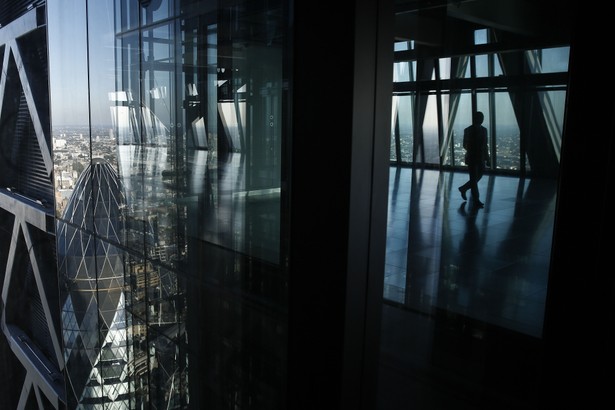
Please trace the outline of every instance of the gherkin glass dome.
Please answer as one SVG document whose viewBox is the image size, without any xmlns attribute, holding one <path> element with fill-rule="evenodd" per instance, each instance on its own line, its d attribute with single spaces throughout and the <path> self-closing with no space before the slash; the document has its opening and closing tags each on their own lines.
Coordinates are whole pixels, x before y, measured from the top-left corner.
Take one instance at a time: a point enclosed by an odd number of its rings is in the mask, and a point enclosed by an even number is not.
<svg viewBox="0 0 615 410">
<path fill-rule="evenodd" d="M 118 247 L 123 229 L 120 210 L 124 202 L 119 177 L 114 168 L 105 159 L 95 159 L 81 174 L 71 197 L 57 226 L 59 274 L 65 285 L 65 296 L 62 309 L 62 332 L 64 344 L 64 358 L 68 372 L 69 400 L 86 407 L 96 404 L 115 409 L 128 408 L 130 391 L 127 365 L 128 361 L 125 306 L 124 301 L 124 274 L 122 254 Z"/>
</svg>

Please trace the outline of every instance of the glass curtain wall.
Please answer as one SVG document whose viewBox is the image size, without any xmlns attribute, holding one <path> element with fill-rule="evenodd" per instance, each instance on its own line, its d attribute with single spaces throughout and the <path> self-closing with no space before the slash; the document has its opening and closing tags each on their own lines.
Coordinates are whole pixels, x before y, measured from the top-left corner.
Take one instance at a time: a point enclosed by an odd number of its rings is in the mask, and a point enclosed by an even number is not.
<svg viewBox="0 0 615 410">
<path fill-rule="evenodd" d="M 568 82 L 568 65 L 571 36 L 567 7 L 549 1 L 533 3 L 476 1 L 423 3 L 403 0 L 395 1 L 395 29 L 393 75 L 388 223 L 383 296 L 383 327 L 381 343 L 382 382 L 379 387 L 382 408 L 416 407 L 425 408 L 456 406 L 524 407 L 541 384 L 542 349 L 545 339 L 553 238 L 559 181 L 561 147 Z M 489 151 L 487 167 L 473 193 L 466 192 L 469 170 L 465 162 L 464 133 L 476 111 L 483 112 Z M 390 386 L 406 385 L 408 389 L 395 391 Z"/>
<path fill-rule="evenodd" d="M 465 167 L 462 143 L 463 129 L 470 124 L 472 110 L 481 110 L 485 115 L 484 125 L 488 128 L 492 150 L 491 171 L 516 175 L 556 176 L 559 164 L 568 66 L 569 46 L 538 49 L 471 54 L 442 58 L 433 57 L 421 58 L 421 51 L 414 49 L 413 41 L 400 41 L 395 43 L 394 87 L 391 138 L 391 162 L 398 165 L 430 168 L 461 169 Z M 473 46 L 486 46 L 495 41 L 489 29 L 476 29 Z"/>
<path fill-rule="evenodd" d="M 485 185 L 486 199 L 494 199 L 493 207 L 483 212 L 485 231 L 493 240 L 507 244 L 521 239 L 498 236 L 499 230 L 509 223 L 511 232 L 545 238 L 530 241 L 543 243 L 549 249 L 553 223 L 553 207 L 558 177 L 568 72 L 569 46 L 552 46 L 536 49 L 530 40 L 525 49 L 510 51 L 511 45 L 497 42 L 498 30 L 491 28 L 478 28 L 467 15 L 458 36 L 471 44 L 459 43 L 457 38 L 450 40 L 451 56 L 439 49 L 433 49 L 424 39 L 421 45 L 409 40 L 394 42 L 393 83 L 390 162 L 396 167 L 396 179 L 391 180 L 389 218 L 387 274 L 385 278 L 385 301 L 413 307 L 413 297 L 423 302 L 429 298 L 412 294 L 421 291 L 431 294 L 431 285 L 412 277 L 418 273 L 436 278 L 449 276 L 449 266 L 456 273 L 458 268 L 452 239 L 456 238 L 460 215 L 464 215 L 465 208 L 454 209 L 457 200 L 464 199 L 459 193 L 461 182 L 452 180 L 466 177 L 466 167 L 463 143 L 464 130 L 471 122 L 472 111 L 484 112 L 483 126 L 488 130 L 489 163 L 481 183 Z M 536 271 L 540 277 L 547 278 L 549 266 L 541 257 L 534 261 L 529 250 L 521 247 L 513 251 L 518 254 L 518 260 L 531 262 L 523 269 Z M 507 194 L 519 196 L 514 202 L 498 202 L 504 197 L 493 193 L 515 185 L 517 189 Z M 398 187 L 400 174 L 410 175 L 411 192 L 402 194 L 407 187 Z M 542 312 L 532 327 L 531 334 L 540 336 L 542 331 Z M 460 23 L 439 15 L 443 27 Z M 488 261 L 469 270 L 490 269 Z M 537 304 L 544 311 L 546 297 L 542 296 Z M 407 28 L 409 33 L 421 37 L 414 31 L 410 19 Z M 525 218 L 535 218 L 535 223 L 529 224 Z M 523 231 L 517 227 L 522 224 L 528 224 Z M 406 13 L 400 13 L 397 18 L 401 21 Z M 437 305 L 435 295 L 429 303 Z M 496 219 L 498 224 L 497 229 L 492 224 Z M 482 53 L 486 47 L 492 51 Z"/>
<path fill-rule="evenodd" d="M 54 162 L 59 276 L 61 285 L 62 334 L 68 407 L 98 408 L 269 408 L 283 408 L 285 393 L 287 319 L 285 249 L 281 245 L 287 229 L 282 206 L 282 148 L 289 131 L 286 114 L 287 2 L 238 1 L 225 3 L 193 0 L 122 0 L 56 1 L 49 1 L 48 18 L 52 131 L 54 143 Z"/>
</svg>

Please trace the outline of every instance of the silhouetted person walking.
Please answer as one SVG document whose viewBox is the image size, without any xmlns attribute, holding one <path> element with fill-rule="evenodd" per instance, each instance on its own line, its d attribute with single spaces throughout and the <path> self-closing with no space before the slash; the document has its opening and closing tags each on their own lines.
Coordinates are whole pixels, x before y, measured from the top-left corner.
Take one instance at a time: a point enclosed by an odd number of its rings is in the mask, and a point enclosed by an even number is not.
<svg viewBox="0 0 615 410">
<path fill-rule="evenodd" d="M 463 146 L 466 151 L 465 160 L 468 167 L 469 176 L 469 180 L 464 184 L 458 188 L 463 199 L 467 200 L 466 192 L 470 190 L 473 204 L 481 208 L 485 205 L 480 201 L 480 196 L 478 188 L 478 182 L 483 176 L 486 164 L 489 160 L 489 154 L 487 142 L 487 130 L 482 124 L 484 120 L 484 115 L 480 110 L 473 114 L 472 124 L 464 129 Z"/>
</svg>

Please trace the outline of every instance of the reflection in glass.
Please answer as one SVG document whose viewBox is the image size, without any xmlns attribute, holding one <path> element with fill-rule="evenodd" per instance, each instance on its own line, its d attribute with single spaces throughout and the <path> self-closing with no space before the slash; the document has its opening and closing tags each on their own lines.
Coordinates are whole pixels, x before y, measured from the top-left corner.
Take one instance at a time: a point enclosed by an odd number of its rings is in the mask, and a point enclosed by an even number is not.
<svg viewBox="0 0 615 410">
<path fill-rule="evenodd" d="M 543 49 L 542 71 L 543 73 L 554 72 L 568 72 L 570 55 L 570 49 L 569 45 L 564 47 L 559 47 L 547 49 Z"/>
<path fill-rule="evenodd" d="M 411 97 L 418 84 L 409 68 L 417 65 L 418 60 L 394 62 L 395 92 L 393 106 L 391 152 L 391 158 L 402 164 L 413 164 L 463 166 L 461 158 L 453 161 L 451 156 L 455 149 L 455 137 L 461 130 L 456 128 L 465 117 L 469 122 L 471 106 L 486 113 L 485 124 L 489 127 L 494 151 L 506 146 L 503 162 L 498 162 L 497 155 L 492 155 L 494 169 L 555 175 L 560 153 L 565 97 L 565 77 L 561 78 L 561 85 L 553 84 L 503 87 L 507 81 L 504 75 L 520 75 L 518 59 L 522 55 L 531 74 L 541 74 L 546 72 L 565 73 L 569 51 L 568 46 L 538 50 L 528 50 L 520 52 L 505 51 L 497 54 L 486 54 L 437 59 L 439 70 L 433 70 L 431 62 L 423 60 L 419 66 L 425 68 L 422 77 L 429 75 L 436 80 L 458 79 L 463 81 L 471 67 L 475 67 L 474 78 L 497 76 L 498 87 L 492 87 L 490 91 L 480 88 L 473 91 L 476 98 L 470 103 L 459 103 L 457 88 L 441 89 L 441 85 L 456 85 L 456 82 L 422 83 L 420 92 Z M 403 129 L 410 120 L 422 124 L 422 132 L 407 137 Z M 526 96 L 534 92 L 534 108 L 526 110 L 522 96 Z M 412 155 L 405 154 L 408 146 L 412 146 Z M 539 127 L 530 127 L 531 122 L 544 124 Z M 526 133 L 514 132 L 514 128 L 520 130 L 527 129 Z M 401 117 L 403 103 L 407 109 Z M 424 88 L 429 83 L 433 88 Z M 437 148 L 440 156 L 435 156 Z"/>
<path fill-rule="evenodd" d="M 451 384 L 452 407 L 465 404 L 481 406 L 486 398 L 508 404 L 513 397 L 523 402 L 529 387 L 536 388 L 535 380 L 516 381 L 527 375 L 541 372 L 540 357 L 548 280 L 568 76 L 568 47 L 560 47 L 569 41 L 569 30 L 557 20 L 544 37 L 524 30 L 536 13 L 514 8 L 524 18 L 507 20 L 507 27 L 486 18 L 488 8 L 475 3 L 471 6 L 460 5 L 438 8 L 398 9 L 397 25 L 411 17 L 436 29 L 431 34 L 426 30 L 397 31 L 405 41 L 417 40 L 415 50 L 395 53 L 394 70 L 406 63 L 417 63 L 417 77 L 406 82 L 394 82 L 394 113 L 400 113 L 400 95 L 409 99 L 407 116 L 414 121 L 410 144 L 406 144 L 396 116 L 392 124 L 390 180 L 385 272 L 381 367 L 388 382 L 382 384 L 382 404 L 389 405 L 390 380 L 409 386 L 408 403 L 416 403 L 416 390 L 437 385 L 433 398 L 422 389 L 420 400 L 428 408 L 442 404 L 443 382 Z M 478 186 L 484 195 L 485 208 L 476 208 L 458 190 L 467 179 L 462 136 L 475 111 L 483 111 L 488 132 L 491 163 Z M 413 155 L 403 161 L 399 147 L 412 144 Z M 469 400 L 459 402 L 459 392 L 467 393 Z M 400 365 L 408 373 L 401 376 Z M 553 47 L 535 48 L 548 43 Z"/>
<path fill-rule="evenodd" d="M 438 164 L 440 161 L 439 150 L 440 144 L 439 137 L 439 133 L 441 122 L 439 118 L 439 110 L 437 101 L 437 97 L 435 94 L 426 95 L 427 100 L 423 122 L 422 131 L 422 149 L 418 158 L 420 158 L 419 162 L 422 162 L 428 164 Z"/>
<path fill-rule="evenodd" d="M 475 64 L 475 77 L 485 77 L 490 76 L 490 68 L 491 70 L 490 61 L 491 55 L 484 54 L 482 55 L 478 55 L 474 56 Z"/>
<path fill-rule="evenodd" d="M 118 175 L 108 162 L 96 158 L 89 167 L 81 174 L 74 191 L 57 226 L 58 258 L 59 275 L 64 284 L 62 302 L 62 318 L 64 358 L 67 371 L 68 403 L 70 407 L 87 406 L 97 403 L 112 403 L 119 408 L 128 408 L 130 386 L 124 302 L 124 271 L 121 251 L 114 245 L 119 243 L 123 230 L 120 208 L 123 204 L 123 196 Z M 110 243 L 95 237 L 87 232 L 96 232 L 114 242 Z"/>
<path fill-rule="evenodd" d="M 463 136 L 464 128 L 469 125 L 471 116 L 471 101 L 469 92 L 464 92 L 460 94 L 453 94 L 450 100 L 457 103 L 452 105 L 450 116 L 453 120 L 449 128 L 449 132 L 451 135 L 451 144 L 453 149 L 454 163 L 448 162 L 446 161 L 447 157 L 445 157 L 445 164 L 465 166 L 465 150 L 463 147 Z"/>
<path fill-rule="evenodd" d="M 409 162 L 412 160 L 413 144 L 413 111 L 412 107 L 413 97 L 410 95 L 400 95 L 398 96 L 393 96 L 394 102 L 393 100 L 394 131 L 393 136 L 399 135 L 391 140 L 393 141 L 391 142 L 398 141 L 399 149 L 399 156 L 398 161 Z M 395 143 L 390 144 L 393 150 L 396 146 Z"/>
<path fill-rule="evenodd" d="M 488 42 L 488 29 L 478 29 L 474 31 L 474 44 L 476 45 L 487 44 Z"/>
<path fill-rule="evenodd" d="M 208 149 L 208 144 L 207 131 L 205 125 L 205 121 L 203 117 L 198 117 L 192 121 L 192 130 L 194 138 L 193 142 L 195 147 L 201 149 Z"/>
<path fill-rule="evenodd" d="M 509 93 L 501 92 L 495 93 L 495 114 L 496 122 L 494 139 L 498 142 L 495 146 L 495 156 L 491 154 L 492 163 L 498 169 L 517 171 L 521 169 L 520 156 L 520 133 L 519 126 L 516 119 Z"/>
<path fill-rule="evenodd" d="M 288 132 L 286 113 L 286 6 L 281 2 L 262 4 L 243 2 L 213 7 L 197 1 L 154 0 L 140 2 L 107 0 L 89 2 L 78 10 L 88 22 L 80 35 L 89 41 L 70 54 L 71 33 L 59 29 L 49 49 L 65 59 L 84 58 L 79 77 L 84 86 L 73 91 L 85 93 L 90 104 L 75 126 L 57 130 L 55 164 L 60 209 L 58 242 L 62 251 L 62 274 L 67 284 L 63 320 L 67 359 L 67 381 L 77 380 L 70 403 L 89 403 L 97 399 L 112 408 L 190 408 L 227 407 L 282 409 L 285 403 L 286 341 L 286 256 L 282 254 L 282 142 Z M 85 210 L 97 200 L 110 225 L 86 225 L 79 222 L 90 217 L 73 213 L 77 203 Z M 51 5 L 57 25 L 69 19 L 72 8 Z M 56 64 L 51 81 L 54 85 L 68 82 Z M 82 305 L 86 298 L 81 285 L 96 289 L 86 310 Z M 101 323 L 93 318 L 99 313 L 106 317 Z M 112 292 L 105 280 L 112 276 Z M 87 351 L 90 359 L 85 363 L 82 351 Z M 88 342 L 80 342 L 79 331 Z"/>
<path fill-rule="evenodd" d="M 388 232 L 384 298 L 387 302 L 397 304 L 428 315 L 441 309 L 536 337 L 541 337 L 545 305 L 550 250 L 555 208 L 556 184 L 547 179 L 525 180 L 509 176 L 485 176 L 480 188 L 484 193 L 486 209 L 498 209 L 492 213 L 461 200 L 456 189 L 467 177 L 461 173 L 441 173 L 436 170 L 397 168 L 391 174 L 390 179 Z"/>
</svg>

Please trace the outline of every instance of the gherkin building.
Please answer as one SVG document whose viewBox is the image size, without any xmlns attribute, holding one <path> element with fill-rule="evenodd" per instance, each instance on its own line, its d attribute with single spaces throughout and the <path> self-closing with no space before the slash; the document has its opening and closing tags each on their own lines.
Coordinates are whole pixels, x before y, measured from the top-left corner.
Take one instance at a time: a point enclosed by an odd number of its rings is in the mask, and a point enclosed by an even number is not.
<svg viewBox="0 0 615 410">
<path fill-rule="evenodd" d="M 124 301 L 124 279 L 122 255 L 118 248 L 123 225 L 120 214 L 123 198 L 118 174 L 106 160 L 96 159 L 82 173 L 57 228 L 59 276 L 63 282 L 62 334 L 66 367 L 67 402 L 74 408 L 103 408 L 116 409 L 129 408 L 129 395 L 128 358 L 126 330 L 127 326 Z"/>
</svg>

